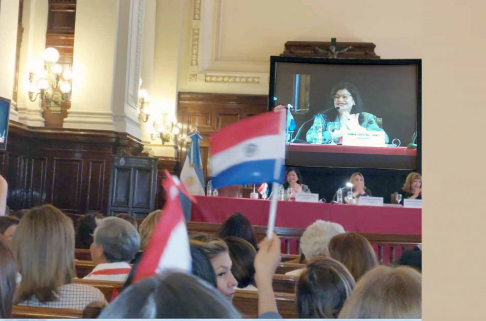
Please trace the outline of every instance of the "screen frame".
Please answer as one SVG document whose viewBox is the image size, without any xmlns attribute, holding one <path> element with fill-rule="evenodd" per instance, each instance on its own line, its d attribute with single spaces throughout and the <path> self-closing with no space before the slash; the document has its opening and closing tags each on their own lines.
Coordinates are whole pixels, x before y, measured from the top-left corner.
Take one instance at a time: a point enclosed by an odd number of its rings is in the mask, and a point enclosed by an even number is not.
<svg viewBox="0 0 486 321">
<path fill-rule="evenodd" d="M 277 66 L 278 63 L 289 63 L 312 64 L 347 65 L 414 65 L 417 69 L 417 108 L 416 112 L 417 118 L 417 133 L 416 142 L 417 148 L 416 171 L 421 173 L 422 169 L 422 59 L 338 59 L 320 58 L 298 57 L 270 56 L 270 63 L 269 91 L 268 100 L 268 111 L 272 111 L 275 106 L 275 102 L 273 98 L 275 96 L 276 88 Z"/>
<path fill-rule="evenodd" d="M 6 130 L 5 139 L 4 143 L 0 143 L 0 150 L 5 150 L 7 149 L 8 137 L 10 121 L 10 116 L 11 100 L 3 97 L 0 97 L 0 101 L 3 101 L 8 103 L 7 116 L 7 123 Z"/>
</svg>

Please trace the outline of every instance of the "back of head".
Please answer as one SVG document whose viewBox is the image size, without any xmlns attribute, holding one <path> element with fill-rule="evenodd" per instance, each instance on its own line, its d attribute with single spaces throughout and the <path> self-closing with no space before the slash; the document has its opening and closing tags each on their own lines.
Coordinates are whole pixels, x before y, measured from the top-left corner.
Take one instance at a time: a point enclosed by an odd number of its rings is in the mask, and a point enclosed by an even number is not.
<svg viewBox="0 0 486 321">
<path fill-rule="evenodd" d="M 229 301 L 222 296 L 215 288 L 193 276 L 184 273 L 167 271 L 163 275 L 147 278 L 133 284 L 128 288 L 109 305 L 101 314 L 99 318 L 205 318 L 209 319 L 224 318 L 240 318 L 239 314 Z"/>
<path fill-rule="evenodd" d="M 307 266 L 299 277 L 296 290 L 297 306 L 298 317 L 307 319 L 316 318 L 337 318 L 338 315 L 344 303 L 352 291 L 355 285 L 355 281 L 344 265 L 330 258 L 323 257 L 313 259 Z"/>
<path fill-rule="evenodd" d="M 28 212 L 28 209 L 23 209 L 19 210 L 13 215 L 20 220 L 23 216 L 25 214 Z"/>
<path fill-rule="evenodd" d="M 417 269 L 420 273 L 422 269 L 422 252 L 419 248 L 415 248 L 411 250 L 407 250 L 403 251 L 401 256 L 399 260 L 399 265 L 402 265 L 411 267 Z"/>
<path fill-rule="evenodd" d="M 422 291 L 421 274 L 417 271 L 408 267 L 401 267 L 393 268 L 385 266 L 380 266 L 366 273 L 357 284 L 355 289 L 346 302 L 338 318 L 349 319 L 421 319 L 422 315 L 421 310 L 421 295 Z"/>
<path fill-rule="evenodd" d="M 217 238 L 214 238 L 208 241 L 202 241 L 199 243 L 201 248 L 204 252 L 210 261 L 216 257 L 217 256 L 224 253 L 228 253 L 229 251 L 227 244 L 221 239 Z"/>
<path fill-rule="evenodd" d="M 60 286 L 70 283 L 75 276 L 74 267 L 74 232 L 72 220 L 52 205 L 43 205 L 29 210 L 20 221 L 13 239 L 12 245 L 19 264 L 22 280 L 17 289 L 16 302 L 27 300 L 35 295 L 40 302 L 53 301 L 57 299 L 54 294 Z"/>
<path fill-rule="evenodd" d="M 75 247 L 81 249 L 89 249 L 91 244 L 93 241 L 93 233 L 97 226 L 97 222 L 104 217 L 100 214 L 86 214 L 78 219 L 76 224 Z"/>
<path fill-rule="evenodd" d="M 205 253 L 202 247 L 201 242 L 191 240 L 190 244 L 190 248 L 192 261 L 192 274 L 206 281 L 216 288 L 217 286 L 216 274 L 207 255 Z"/>
<path fill-rule="evenodd" d="M 147 215 L 147 216 L 142 222 L 139 227 L 140 239 L 140 249 L 144 251 L 149 242 L 151 236 L 162 214 L 162 210 L 157 210 L 153 212 Z"/>
<path fill-rule="evenodd" d="M 232 264 L 231 272 L 238 282 L 238 288 L 244 288 L 250 285 L 254 285 L 254 274 L 255 276 L 254 260 L 256 255 L 256 251 L 254 247 L 248 242 L 243 239 L 237 237 L 233 237 L 229 236 L 224 238 L 224 240 L 228 247 L 231 260 Z"/>
<path fill-rule="evenodd" d="M 307 260 L 317 256 L 328 256 L 328 245 L 330 240 L 336 235 L 340 234 L 345 233 L 344 228 L 340 224 L 321 220 L 317 220 L 305 230 L 300 241 L 301 245 L 302 252 Z"/>
<path fill-rule="evenodd" d="M 130 223 L 131 224 L 138 230 L 138 225 L 137 221 L 134 217 L 127 213 L 119 213 L 121 214 L 117 214 L 116 217 L 120 218 Z"/>
<path fill-rule="evenodd" d="M 219 236 L 223 238 L 228 236 L 232 236 L 241 238 L 245 240 L 251 244 L 255 248 L 257 247 L 257 243 L 254 230 L 248 218 L 244 214 L 240 213 L 236 213 L 232 215 L 222 224 L 219 232 Z"/>
<path fill-rule="evenodd" d="M 357 282 L 367 271 L 372 269 L 378 265 L 376 255 L 371 245 L 367 239 L 361 235 L 356 233 L 347 233 L 334 236 L 329 243 L 329 253 L 332 258 L 344 264 Z"/>
<path fill-rule="evenodd" d="M 118 262 L 127 262 L 131 261 L 139 250 L 140 246 L 140 237 L 135 227 L 127 221 L 117 217 L 110 217 L 102 220 L 99 224 L 94 233 L 94 244 L 103 246 L 103 255 L 109 263 Z"/>
<path fill-rule="evenodd" d="M 0 234 L 3 234 L 10 226 L 14 225 L 18 225 L 19 221 L 20 220 L 15 217 L 1 216 L 0 219 Z"/>
<path fill-rule="evenodd" d="M 13 252 L 12 251 L 6 242 L 0 239 L 0 319 L 5 319 L 11 317 L 12 306 L 13 302 L 13 298 L 16 287 L 16 264 Z"/>
</svg>

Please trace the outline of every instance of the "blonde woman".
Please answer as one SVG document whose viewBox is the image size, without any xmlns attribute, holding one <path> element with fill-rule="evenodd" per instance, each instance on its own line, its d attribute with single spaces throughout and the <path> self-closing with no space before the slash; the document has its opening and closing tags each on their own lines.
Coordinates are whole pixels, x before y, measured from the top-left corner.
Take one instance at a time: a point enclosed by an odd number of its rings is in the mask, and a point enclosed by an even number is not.
<svg viewBox="0 0 486 321">
<path fill-rule="evenodd" d="M 411 172 L 407 177 L 404 185 L 402 189 L 405 193 L 404 198 L 411 199 L 422 199 L 422 178 L 420 174 L 415 172 Z"/>
<path fill-rule="evenodd" d="M 147 215 L 147 216 L 142 222 L 138 228 L 140 236 L 140 251 L 144 251 L 150 240 L 150 238 L 162 214 L 162 210 L 157 210 L 153 212 Z"/>
<path fill-rule="evenodd" d="M 54 308 L 74 309 L 83 310 L 89 303 L 97 301 L 106 304 L 105 296 L 97 289 L 87 285 L 70 283 L 75 276 L 74 255 L 74 230 L 72 220 L 52 205 L 43 205 L 29 210 L 23 217 L 17 228 L 12 244 L 19 265 L 22 279 L 16 290 L 14 302 L 20 305 Z"/>
<path fill-rule="evenodd" d="M 353 186 L 352 188 L 353 198 L 356 199 L 362 196 L 372 196 L 370 190 L 366 188 L 365 183 L 364 177 L 361 173 L 357 172 L 356 172 L 351 175 L 350 180 Z M 345 203 L 349 203 L 351 201 L 350 200 L 347 195 L 344 199 Z"/>
<path fill-rule="evenodd" d="M 339 319 L 421 319 L 422 315 L 421 310 L 422 293 L 421 274 L 417 271 L 408 267 L 401 267 L 393 268 L 385 266 L 380 266 L 365 274 L 357 284 L 354 290 L 346 301 L 339 315 Z"/>
</svg>

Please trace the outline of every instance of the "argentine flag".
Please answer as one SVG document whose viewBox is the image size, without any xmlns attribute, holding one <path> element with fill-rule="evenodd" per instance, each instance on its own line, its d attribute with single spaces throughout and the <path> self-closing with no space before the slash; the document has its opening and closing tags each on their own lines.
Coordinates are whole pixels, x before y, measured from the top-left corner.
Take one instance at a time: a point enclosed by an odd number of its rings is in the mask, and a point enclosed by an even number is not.
<svg viewBox="0 0 486 321">
<path fill-rule="evenodd" d="M 189 193 L 193 195 L 205 195 L 204 184 L 204 178 L 202 170 L 202 164 L 200 148 L 200 141 L 203 137 L 197 133 L 193 133 L 189 136 L 191 139 L 191 144 L 182 170 L 180 175 L 180 179 Z"/>
</svg>

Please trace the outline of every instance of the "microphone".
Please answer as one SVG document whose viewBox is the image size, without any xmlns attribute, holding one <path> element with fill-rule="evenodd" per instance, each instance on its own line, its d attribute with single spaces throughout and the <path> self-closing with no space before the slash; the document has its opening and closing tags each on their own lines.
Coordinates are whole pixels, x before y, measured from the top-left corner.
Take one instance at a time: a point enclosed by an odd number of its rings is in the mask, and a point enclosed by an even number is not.
<svg viewBox="0 0 486 321">
<path fill-rule="evenodd" d="M 312 118 L 303 123 L 299 128 L 293 140 L 292 139 L 292 143 L 299 137 L 302 130 L 305 125 L 311 121 L 314 120 L 317 114 L 315 115 L 313 115 Z M 321 113 L 317 113 L 320 114 L 324 114 L 329 111 L 335 109 L 339 110 L 340 107 L 336 106 L 338 107 L 333 107 L 326 110 Z"/>
</svg>

